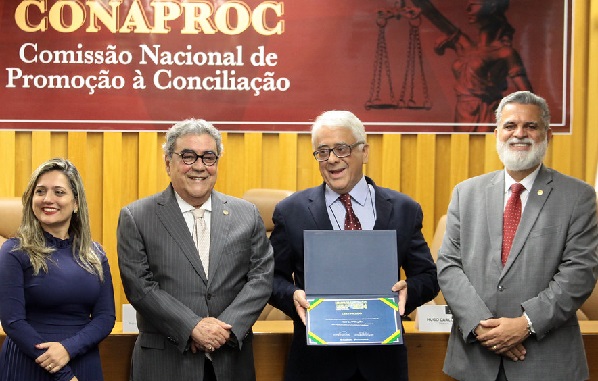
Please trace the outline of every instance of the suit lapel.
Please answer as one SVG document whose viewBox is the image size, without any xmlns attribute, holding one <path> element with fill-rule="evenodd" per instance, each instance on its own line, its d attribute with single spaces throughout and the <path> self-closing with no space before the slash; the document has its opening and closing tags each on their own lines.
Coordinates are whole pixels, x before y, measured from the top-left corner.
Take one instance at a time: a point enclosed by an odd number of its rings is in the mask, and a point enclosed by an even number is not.
<svg viewBox="0 0 598 381">
<path fill-rule="evenodd" d="M 327 206 L 325 201 L 324 188 L 325 184 L 321 185 L 323 186 L 312 188 L 312 193 L 307 195 L 309 202 L 307 207 L 311 215 L 316 226 L 315 229 L 318 230 L 331 230 L 333 229 L 327 210 Z"/>
<path fill-rule="evenodd" d="M 502 271 L 501 255 L 500 257 L 502 242 L 502 229 L 504 206 L 504 171 L 498 171 L 492 179 L 491 182 L 485 191 L 485 205 L 489 238 L 491 247 L 490 253 L 498 253 L 498 255 L 493 255 L 491 259 L 493 264 Z"/>
<path fill-rule="evenodd" d="M 542 165 L 542 166 L 530 191 L 526 205 L 521 217 L 520 223 L 516 232 L 510 254 L 504 270 L 507 271 L 519 255 L 533 227 L 553 188 L 551 184 L 552 180 L 552 173 Z"/>
<path fill-rule="evenodd" d="M 393 209 L 393 205 L 392 204 L 381 189 L 376 186 L 372 181 L 371 184 L 375 190 L 375 196 L 376 220 L 373 229 L 376 230 L 384 230 L 388 229 L 390 223 L 391 213 Z"/>
<path fill-rule="evenodd" d="M 169 186 L 162 194 L 162 198 L 159 198 L 156 213 L 164 228 L 173 238 L 180 248 L 183 254 L 189 261 L 195 270 L 202 278 L 205 283 L 206 279 L 197 250 L 192 237 L 182 214 L 171 186 Z"/>
<path fill-rule="evenodd" d="M 227 206 L 227 200 L 220 192 L 212 191 L 212 207 L 210 233 L 209 271 L 209 274 L 216 274 L 216 270 L 218 267 L 221 257 L 222 256 L 218 254 L 223 252 L 231 225 L 232 221 L 230 211 Z M 208 283 L 212 281 L 213 276 L 208 279 Z"/>
</svg>

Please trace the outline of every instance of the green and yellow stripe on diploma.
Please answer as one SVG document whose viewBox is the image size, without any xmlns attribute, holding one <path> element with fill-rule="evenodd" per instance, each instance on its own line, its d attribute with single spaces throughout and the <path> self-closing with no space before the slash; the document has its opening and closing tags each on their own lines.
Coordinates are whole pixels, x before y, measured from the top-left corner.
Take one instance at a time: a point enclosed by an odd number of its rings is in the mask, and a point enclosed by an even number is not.
<svg viewBox="0 0 598 381">
<path fill-rule="evenodd" d="M 317 298 L 312 301 L 311 302 L 309 307 L 308 310 L 311 310 L 324 301 L 325 300 L 321 298 Z"/>
<path fill-rule="evenodd" d="M 310 331 L 308 334 L 309 338 L 311 339 L 318 344 L 326 344 L 326 341 L 321 338 L 314 333 Z M 324 301 L 325 300 L 321 298 L 317 298 L 310 302 L 310 306 L 309 306 L 308 310 L 312 310 L 313 309 Z"/>
<path fill-rule="evenodd" d="M 322 345 L 326 344 L 326 341 L 321 338 L 314 333 L 310 331 L 308 334 L 309 338 L 311 339 L 318 344 L 322 344 Z"/>
<path fill-rule="evenodd" d="M 395 342 L 399 340 L 401 336 L 401 330 L 399 329 L 394 333 L 383 341 L 382 344 L 387 344 Z M 392 308 L 396 311 L 398 311 L 399 307 L 397 303 L 396 304 L 393 298 L 379 298 L 380 302 L 381 301 Z"/>
<path fill-rule="evenodd" d="M 383 341 L 382 340 L 382 344 L 389 344 L 400 340 L 401 334 L 401 330 L 399 329 Z M 393 298 L 377 298 L 382 302 L 392 308 L 393 310 L 398 311 L 400 307 L 395 302 Z M 313 332 L 311 330 L 308 334 L 309 338 L 313 340 L 316 344 L 325 345 L 326 341 L 321 338 Z M 324 301 L 321 297 L 313 300 L 310 304 L 308 311 L 313 309 Z"/>
</svg>

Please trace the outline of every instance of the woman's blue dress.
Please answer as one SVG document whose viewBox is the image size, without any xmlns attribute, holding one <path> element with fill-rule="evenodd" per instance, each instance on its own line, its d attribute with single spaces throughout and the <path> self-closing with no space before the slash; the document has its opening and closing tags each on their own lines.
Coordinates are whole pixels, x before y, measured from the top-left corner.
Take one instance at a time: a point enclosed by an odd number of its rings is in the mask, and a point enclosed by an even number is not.
<svg viewBox="0 0 598 381">
<path fill-rule="evenodd" d="M 104 276 L 103 282 L 95 275 L 90 273 L 77 264 L 72 254 L 72 241 L 58 239 L 46 233 L 47 245 L 56 248 L 48 262 L 49 272 L 40 271 L 35 277 L 28 257 L 23 251 L 11 251 L 18 243 L 17 239 L 9 239 L 0 249 L 0 318 L 3 329 L 7 335 L 0 352 L 0 381 L 68 381 L 76 376 L 79 381 L 103 381 L 98 345 L 112 330 L 115 320 L 115 312 L 113 288 L 108 259 L 98 243 L 93 245 L 100 252 Z M 34 361 L 46 350 L 35 349 L 36 344 L 53 341 L 60 342 L 69 353 L 71 360 L 64 368 L 52 375 Z"/>
</svg>

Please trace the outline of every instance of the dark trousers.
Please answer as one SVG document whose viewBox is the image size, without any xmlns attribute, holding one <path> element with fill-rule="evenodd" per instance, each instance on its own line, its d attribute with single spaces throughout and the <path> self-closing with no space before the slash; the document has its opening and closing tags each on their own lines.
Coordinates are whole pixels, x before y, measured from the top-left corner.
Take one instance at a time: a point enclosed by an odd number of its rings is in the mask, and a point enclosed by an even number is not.
<svg viewBox="0 0 598 381">
<path fill-rule="evenodd" d="M 212 362 L 206 358 L 204 368 L 204 376 L 203 381 L 217 381 L 217 380 Z"/>
<path fill-rule="evenodd" d="M 501 362 L 499 369 L 499 370 L 496 381 L 508 381 L 504 370 L 503 364 L 504 358 Z"/>
<path fill-rule="evenodd" d="M 358 371 L 352 377 L 347 380 L 348 381 L 367 381 L 361 374 L 358 369 Z"/>
</svg>

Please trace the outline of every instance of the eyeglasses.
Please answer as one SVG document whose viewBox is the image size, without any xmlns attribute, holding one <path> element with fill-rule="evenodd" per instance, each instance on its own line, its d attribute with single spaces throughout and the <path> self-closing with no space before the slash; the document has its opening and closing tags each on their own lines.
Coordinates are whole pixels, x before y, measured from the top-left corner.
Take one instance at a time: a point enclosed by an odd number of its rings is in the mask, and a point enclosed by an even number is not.
<svg viewBox="0 0 598 381">
<path fill-rule="evenodd" d="M 194 164 L 200 157 L 205 166 L 213 166 L 217 162 L 219 158 L 217 154 L 211 151 L 207 151 L 202 154 L 204 155 L 199 155 L 191 150 L 184 150 L 179 153 L 173 152 L 182 158 L 181 159 L 185 165 L 190 165 Z"/>
<path fill-rule="evenodd" d="M 313 155 L 317 161 L 322 162 L 328 160 L 331 152 L 334 152 L 337 158 L 342 158 L 350 156 L 353 148 L 361 144 L 365 144 L 365 142 L 357 142 L 351 145 L 345 144 L 339 144 L 332 148 L 324 148 L 322 147 L 313 152 Z"/>
</svg>

